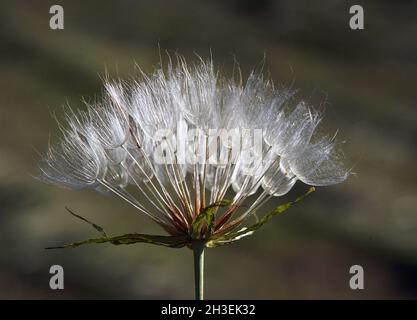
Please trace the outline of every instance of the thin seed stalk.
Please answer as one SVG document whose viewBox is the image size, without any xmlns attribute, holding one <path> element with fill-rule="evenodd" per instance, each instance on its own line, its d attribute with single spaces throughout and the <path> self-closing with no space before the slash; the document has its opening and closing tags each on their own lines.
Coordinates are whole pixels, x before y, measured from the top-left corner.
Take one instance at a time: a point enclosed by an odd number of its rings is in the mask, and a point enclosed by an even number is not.
<svg viewBox="0 0 417 320">
<path fill-rule="evenodd" d="M 204 253 L 205 245 L 204 241 L 198 241 L 198 240 L 193 243 L 192 247 L 194 258 L 194 268 L 195 290 L 195 300 L 204 300 Z"/>
</svg>

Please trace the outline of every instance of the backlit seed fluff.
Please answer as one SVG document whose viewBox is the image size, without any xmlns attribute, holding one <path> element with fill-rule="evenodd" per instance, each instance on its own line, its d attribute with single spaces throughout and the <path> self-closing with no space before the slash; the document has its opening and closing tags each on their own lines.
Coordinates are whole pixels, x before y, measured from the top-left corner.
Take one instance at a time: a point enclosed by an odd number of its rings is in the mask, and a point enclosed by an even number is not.
<svg viewBox="0 0 417 320">
<path fill-rule="evenodd" d="M 209 60 L 188 66 L 182 58 L 176 65 L 171 64 L 165 69 L 160 68 L 150 75 L 143 74 L 130 82 L 106 82 L 103 96 L 92 104 L 86 103 L 86 111 L 66 110 L 66 126 L 60 126 L 64 134 L 55 146 L 50 146 L 40 164 L 40 178 L 47 182 L 71 188 L 91 188 L 98 191 L 117 195 L 154 220 L 171 234 L 190 234 L 192 222 L 204 206 L 221 201 L 232 193 L 232 205 L 226 220 L 216 216 L 215 233 L 225 232 L 238 227 L 273 196 L 282 196 L 291 190 L 297 180 L 312 186 L 322 186 L 340 183 L 348 177 L 349 171 L 343 166 L 343 156 L 333 138 L 318 136 L 317 129 L 322 119 L 320 114 L 303 101 L 296 99 L 295 92 L 286 88 L 278 87 L 258 73 L 252 73 L 246 81 L 224 78 Z"/>
</svg>

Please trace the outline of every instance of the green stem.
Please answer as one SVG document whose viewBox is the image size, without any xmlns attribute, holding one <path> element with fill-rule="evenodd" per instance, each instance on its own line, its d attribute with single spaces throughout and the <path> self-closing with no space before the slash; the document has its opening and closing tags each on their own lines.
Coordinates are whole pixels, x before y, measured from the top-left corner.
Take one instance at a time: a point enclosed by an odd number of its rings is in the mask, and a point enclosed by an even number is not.
<svg viewBox="0 0 417 320">
<path fill-rule="evenodd" d="M 195 241 L 192 246 L 194 257 L 194 262 L 195 284 L 195 299 L 198 300 L 203 300 L 204 298 L 204 253 L 205 243 L 202 241 Z"/>
</svg>

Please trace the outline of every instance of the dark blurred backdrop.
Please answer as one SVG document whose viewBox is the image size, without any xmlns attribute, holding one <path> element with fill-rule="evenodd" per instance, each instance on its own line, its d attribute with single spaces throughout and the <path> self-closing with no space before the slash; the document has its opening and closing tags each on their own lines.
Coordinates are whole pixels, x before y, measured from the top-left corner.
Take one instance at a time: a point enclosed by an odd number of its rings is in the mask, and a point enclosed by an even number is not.
<svg viewBox="0 0 417 320">
<path fill-rule="evenodd" d="M 417 1 L 254 1 L 248 0 L 182 1 L 10 1 L 0 0 L 0 298 L 193 298 L 192 253 L 186 249 L 175 250 L 144 245 L 114 247 L 110 245 L 92 246 L 60 251 L 45 251 L 44 247 L 93 236 L 95 231 L 66 213 L 65 205 L 99 224 L 113 234 L 132 232 L 160 232 L 151 222 L 121 201 L 89 191 L 70 191 L 43 184 L 33 178 L 37 171 L 37 150 L 44 152 L 50 136 L 58 131 L 50 114 L 66 102 L 76 107 L 83 96 L 91 97 L 101 91 L 101 77 L 107 72 L 112 76 L 126 78 L 133 72 L 135 61 L 147 72 L 159 63 L 159 50 L 180 53 L 192 59 L 196 53 L 204 57 L 211 55 L 221 68 L 230 71 L 236 58 L 245 75 L 266 57 L 265 69 L 276 83 L 292 84 L 316 106 L 326 106 L 326 127 L 346 141 L 345 149 L 356 174 L 345 183 L 331 188 L 319 188 L 313 196 L 264 227 L 262 231 L 236 244 L 208 251 L 206 255 L 207 271 L 206 298 L 290 299 L 339 298 L 363 299 L 372 298 L 417 298 L 417 152 L 415 141 L 417 134 Z M 54 264 L 63 265 L 65 272 L 65 291 L 49 290 L 49 267 Z M 349 288 L 349 267 L 355 264 L 362 265 L 365 271 L 365 290 L 355 292 Z M 365 30 L 354 31 L 349 28 L 349 6 L 360 3 L 365 11 Z M 52 4 L 62 4 L 65 14 L 65 30 L 49 29 L 49 9 Z M 298 184 L 288 198 L 293 198 L 306 188 Z"/>
</svg>

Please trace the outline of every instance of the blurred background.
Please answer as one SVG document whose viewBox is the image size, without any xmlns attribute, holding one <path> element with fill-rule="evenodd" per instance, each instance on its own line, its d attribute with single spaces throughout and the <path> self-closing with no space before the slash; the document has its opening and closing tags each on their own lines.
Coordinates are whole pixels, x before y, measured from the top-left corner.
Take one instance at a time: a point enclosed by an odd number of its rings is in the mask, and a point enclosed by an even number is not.
<svg viewBox="0 0 417 320">
<path fill-rule="evenodd" d="M 61 112 L 60 107 L 67 102 L 76 108 L 82 97 L 92 97 L 102 90 L 101 76 L 107 71 L 110 76 L 126 78 L 133 72 L 135 62 L 148 72 L 159 63 L 159 50 L 180 53 L 191 59 L 197 54 L 206 57 L 212 52 L 215 62 L 228 73 L 237 59 L 245 75 L 266 57 L 265 70 L 275 82 L 294 85 L 313 105 L 326 107 L 325 126 L 332 132 L 339 129 L 338 138 L 346 141 L 345 151 L 356 174 L 343 184 L 329 188 L 320 188 L 302 204 L 292 208 L 253 236 L 232 245 L 210 250 L 206 253 L 206 297 L 213 299 L 231 298 L 246 299 L 394 299 L 417 298 L 417 151 L 415 143 L 417 135 L 417 1 L 280 1 L 264 0 L 162 1 L 8 1 L 0 1 L 0 298 L 47 299 L 122 299 L 193 298 L 192 252 L 187 249 L 170 249 L 145 245 L 122 246 L 98 245 L 65 250 L 47 251 L 45 247 L 96 236 L 95 230 L 67 214 L 65 206 L 94 221 L 114 235 L 131 232 L 160 233 L 159 229 L 124 202 L 89 191 L 70 191 L 46 185 L 36 180 L 38 156 L 36 151 L 45 152 L 50 137 L 58 132 L 50 112 Z M 63 265 L 65 272 L 65 289 L 57 292 L 49 289 L 49 267 L 55 264 Z M 349 27 L 349 7 L 360 3 L 365 11 L 365 30 L 352 31 Z M 62 4 L 65 14 L 65 30 L 49 29 L 49 7 L 54 4 Z M 365 269 L 365 289 L 353 291 L 349 286 L 349 268 L 357 263 Z M 295 197 L 306 189 L 301 183 L 287 197 L 277 199 L 275 205 Z"/>
</svg>

